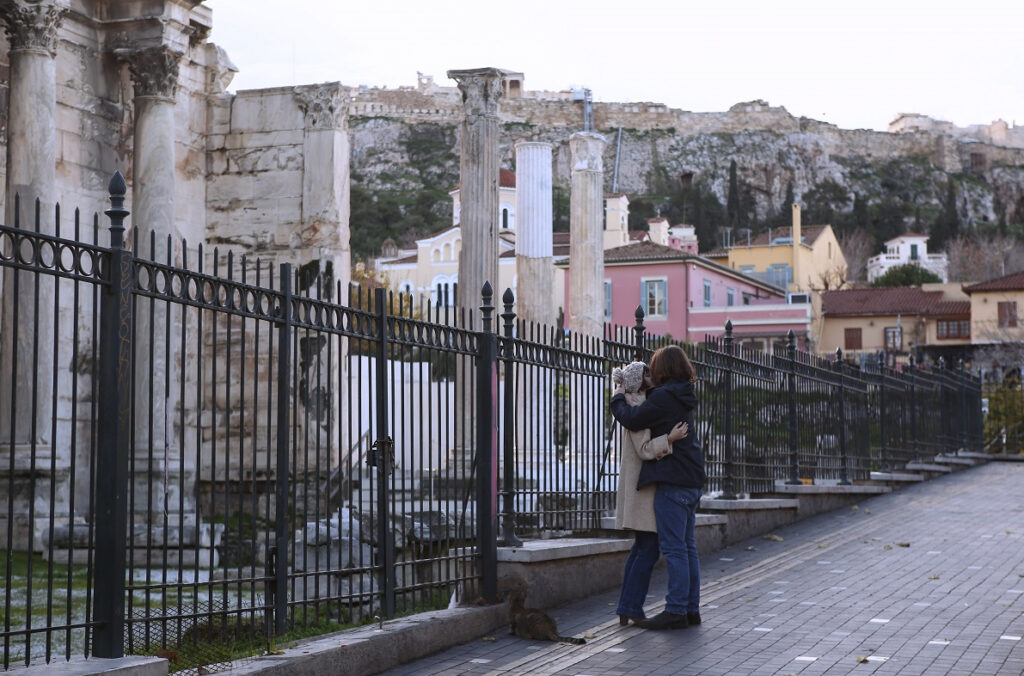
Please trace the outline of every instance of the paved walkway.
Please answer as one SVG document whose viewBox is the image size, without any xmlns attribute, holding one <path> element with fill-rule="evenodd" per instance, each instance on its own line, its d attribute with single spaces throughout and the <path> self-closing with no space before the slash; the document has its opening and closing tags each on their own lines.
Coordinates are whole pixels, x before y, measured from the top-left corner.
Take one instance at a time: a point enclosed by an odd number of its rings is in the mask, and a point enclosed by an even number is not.
<svg viewBox="0 0 1024 676">
<path fill-rule="evenodd" d="M 550 611 L 563 635 L 588 636 L 587 645 L 578 646 L 523 640 L 500 632 L 394 669 L 386 674 L 558 674 L 575 675 L 656 674 L 701 675 L 764 674 L 1024 674 L 1024 463 L 992 463 L 867 499 L 855 507 L 820 516 L 775 532 L 775 538 L 756 538 L 702 558 L 702 626 L 663 632 L 619 627 L 614 613 L 615 590 Z M 657 571 L 647 609 L 649 616 L 662 610 L 666 573 Z"/>
</svg>

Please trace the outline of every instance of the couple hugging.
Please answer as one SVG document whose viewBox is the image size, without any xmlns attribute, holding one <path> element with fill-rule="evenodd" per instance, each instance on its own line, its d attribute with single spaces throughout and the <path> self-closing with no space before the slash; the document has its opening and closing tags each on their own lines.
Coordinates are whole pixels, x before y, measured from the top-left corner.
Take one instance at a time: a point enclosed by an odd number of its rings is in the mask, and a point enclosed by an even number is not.
<svg viewBox="0 0 1024 676">
<path fill-rule="evenodd" d="M 614 389 L 610 405 L 612 414 L 624 430 L 616 508 L 616 528 L 635 530 L 635 540 L 626 561 L 617 612 L 622 626 L 632 620 L 640 627 L 650 629 L 679 629 L 700 623 L 699 606 L 700 569 L 695 540 L 695 518 L 706 477 L 700 441 L 697 437 L 694 416 L 696 371 L 680 346 L 670 345 L 655 351 L 649 367 L 642 362 L 634 362 L 612 373 Z M 643 608 L 653 567 L 661 553 L 666 557 L 668 571 L 668 590 L 664 612 L 646 619 Z"/>
</svg>

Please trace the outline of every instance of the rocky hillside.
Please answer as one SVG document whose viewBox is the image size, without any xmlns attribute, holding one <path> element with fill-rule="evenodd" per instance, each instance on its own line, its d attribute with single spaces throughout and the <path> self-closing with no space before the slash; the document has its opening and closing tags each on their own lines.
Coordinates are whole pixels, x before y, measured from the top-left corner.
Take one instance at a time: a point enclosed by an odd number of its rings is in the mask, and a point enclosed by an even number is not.
<svg viewBox="0 0 1024 676">
<path fill-rule="evenodd" d="M 840 230 L 864 227 L 878 241 L 908 229 L 929 229 L 952 200 L 963 228 L 1004 225 L 1012 232 L 1024 223 L 1024 151 L 935 131 L 895 133 L 840 129 L 827 123 L 792 116 L 784 109 L 753 101 L 720 113 L 688 113 L 653 104 L 595 104 L 595 127 L 609 139 L 605 154 L 605 189 L 629 194 L 635 224 L 658 212 L 674 221 L 697 224 L 703 250 L 727 237 L 723 227 L 759 229 L 786 222 L 788 192 L 808 209 L 805 222 L 833 222 Z M 388 235 L 404 243 L 448 225 L 452 207 L 446 192 L 458 182 L 459 134 L 457 107 L 445 99 L 431 117 L 403 112 L 351 116 L 349 124 L 352 140 L 352 246 L 357 255 L 372 255 Z M 518 138 L 554 142 L 555 209 L 556 229 L 568 229 L 569 135 L 580 128 L 579 103 L 520 99 L 502 103 L 501 166 L 515 170 L 513 144 Z M 735 162 L 735 178 L 730 190 L 730 165 Z"/>
</svg>

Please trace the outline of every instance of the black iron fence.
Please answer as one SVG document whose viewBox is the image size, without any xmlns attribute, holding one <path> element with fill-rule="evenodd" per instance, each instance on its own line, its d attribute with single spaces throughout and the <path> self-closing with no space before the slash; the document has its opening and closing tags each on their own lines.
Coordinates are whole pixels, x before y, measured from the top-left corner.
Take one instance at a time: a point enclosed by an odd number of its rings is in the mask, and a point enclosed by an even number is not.
<svg viewBox="0 0 1024 676">
<path fill-rule="evenodd" d="M 32 228 L 0 226 L 4 313 L 0 333 L 0 466 L 4 667 L 83 655 L 158 654 L 169 658 L 173 671 L 206 670 L 269 647 L 274 640 L 446 605 L 453 598 L 495 600 L 497 546 L 531 536 L 594 531 L 613 508 L 621 439 L 607 408 L 611 367 L 649 355 L 668 339 L 646 334 L 639 309 L 634 327 L 611 327 L 602 339 L 517 321 L 511 290 L 497 300 L 485 285 L 478 311 L 456 311 L 446 302 L 415 307 L 407 297 L 338 286 L 325 265 L 272 265 L 153 237 L 124 247 L 124 180 L 111 181 L 109 246 L 100 246 L 97 216 L 84 228 L 76 211 L 72 238 L 61 237 L 59 208 L 52 221 L 36 207 Z M 794 339 L 768 353 L 740 349 L 727 326 L 725 337 L 685 346 L 699 370 L 697 432 L 706 450 L 710 494 L 728 497 L 770 494 L 779 482 L 848 483 L 940 453 L 982 446 L 981 390 L 977 378 L 958 370 L 859 366 L 797 352 Z"/>
</svg>

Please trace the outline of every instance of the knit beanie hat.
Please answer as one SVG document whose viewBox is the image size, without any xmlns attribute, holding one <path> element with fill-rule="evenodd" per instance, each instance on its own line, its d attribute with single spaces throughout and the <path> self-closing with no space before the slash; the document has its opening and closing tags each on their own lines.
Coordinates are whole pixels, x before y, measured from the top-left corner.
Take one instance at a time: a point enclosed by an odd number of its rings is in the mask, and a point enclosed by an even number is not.
<svg viewBox="0 0 1024 676">
<path fill-rule="evenodd" d="M 626 392 L 631 393 L 636 393 L 642 388 L 644 371 L 648 366 L 643 362 L 635 361 L 622 368 L 615 367 L 612 372 L 612 378 L 614 383 L 622 383 Z"/>
</svg>

